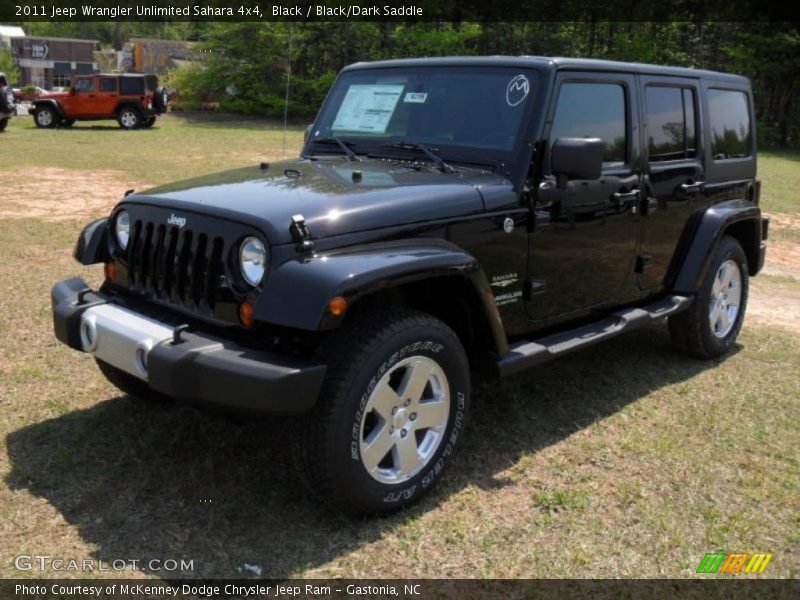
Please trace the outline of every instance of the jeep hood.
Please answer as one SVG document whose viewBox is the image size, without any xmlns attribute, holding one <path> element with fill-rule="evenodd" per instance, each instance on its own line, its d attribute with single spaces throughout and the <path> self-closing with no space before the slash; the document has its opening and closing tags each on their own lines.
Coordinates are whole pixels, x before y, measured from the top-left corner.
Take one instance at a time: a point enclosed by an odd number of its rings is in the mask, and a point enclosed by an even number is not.
<svg viewBox="0 0 800 600">
<path fill-rule="evenodd" d="M 123 203 L 148 204 L 172 209 L 178 218 L 185 216 L 191 222 L 191 213 L 211 215 L 254 226 L 262 230 L 272 245 L 293 242 L 289 228 L 293 215 L 303 215 L 314 239 L 368 230 L 456 217 L 477 213 L 484 209 L 483 199 L 477 185 L 468 174 L 443 173 L 424 166 L 418 169 L 386 160 L 371 159 L 352 163 L 336 157 L 317 160 L 300 159 L 272 164 L 263 169 L 257 166 L 228 171 L 170 184 L 128 196 Z M 489 178 L 496 183 L 500 178 L 475 172 L 477 179 Z"/>
</svg>

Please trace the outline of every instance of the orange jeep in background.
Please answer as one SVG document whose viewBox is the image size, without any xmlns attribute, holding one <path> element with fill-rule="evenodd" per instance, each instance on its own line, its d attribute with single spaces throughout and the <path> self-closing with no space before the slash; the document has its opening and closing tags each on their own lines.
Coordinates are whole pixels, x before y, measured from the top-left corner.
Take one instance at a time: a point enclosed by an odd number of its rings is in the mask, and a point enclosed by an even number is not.
<svg viewBox="0 0 800 600">
<path fill-rule="evenodd" d="M 121 127 L 125 129 L 147 128 L 154 124 L 157 116 L 166 110 L 168 95 L 166 89 L 159 86 L 156 76 L 137 74 L 97 74 L 76 77 L 68 91 L 46 93 L 35 99 L 32 113 L 35 124 L 38 128 L 70 127 L 78 120 L 93 120 L 116 119 Z"/>
</svg>

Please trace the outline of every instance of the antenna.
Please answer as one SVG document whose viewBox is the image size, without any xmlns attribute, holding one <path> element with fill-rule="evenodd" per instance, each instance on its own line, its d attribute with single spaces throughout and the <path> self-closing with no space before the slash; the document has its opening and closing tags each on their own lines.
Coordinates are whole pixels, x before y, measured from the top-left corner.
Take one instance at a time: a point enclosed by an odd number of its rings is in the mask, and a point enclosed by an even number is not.
<svg viewBox="0 0 800 600">
<path fill-rule="evenodd" d="M 282 138 L 283 150 L 283 158 L 287 160 L 287 137 L 288 115 L 290 92 L 290 86 L 292 69 L 291 65 L 292 57 L 292 24 L 289 25 L 288 42 L 288 53 L 286 77 L 286 84 L 285 99 L 283 121 L 283 134 Z"/>
</svg>

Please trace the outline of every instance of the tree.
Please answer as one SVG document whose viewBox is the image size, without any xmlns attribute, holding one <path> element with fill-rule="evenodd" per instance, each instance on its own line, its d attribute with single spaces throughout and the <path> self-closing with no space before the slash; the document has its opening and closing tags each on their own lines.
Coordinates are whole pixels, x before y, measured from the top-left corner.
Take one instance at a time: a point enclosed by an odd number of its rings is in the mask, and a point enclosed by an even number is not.
<svg viewBox="0 0 800 600">
<path fill-rule="evenodd" d="M 0 72 L 5 73 L 10 85 L 19 84 L 20 80 L 20 72 L 16 64 L 15 60 L 10 51 L 4 49 L 0 49 Z"/>
</svg>

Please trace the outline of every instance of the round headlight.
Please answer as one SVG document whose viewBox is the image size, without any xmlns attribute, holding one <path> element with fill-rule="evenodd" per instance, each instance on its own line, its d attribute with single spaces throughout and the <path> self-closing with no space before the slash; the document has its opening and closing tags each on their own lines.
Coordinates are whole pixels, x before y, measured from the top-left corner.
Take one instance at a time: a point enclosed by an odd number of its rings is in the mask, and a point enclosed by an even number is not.
<svg viewBox="0 0 800 600">
<path fill-rule="evenodd" d="M 125 250 L 128 244 L 130 235 L 130 219 L 129 214 L 123 210 L 118 213 L 115 222 L 115 232 L 116 238 L 121 248 Z"/>
<path fill-rule="evenodd" d="M 266 268 L 266 251 L 262 242 L 258 239 L 254 237 L 248 237 L 241 244 L 239 255 L 242 275 L 246 282 L 254 286 L 259 284 L 263 278 Z"/>
</svg>

